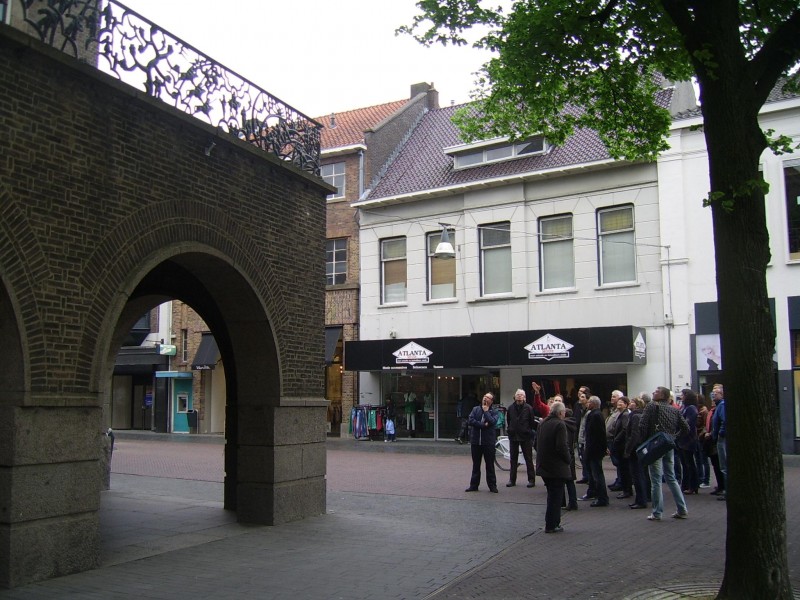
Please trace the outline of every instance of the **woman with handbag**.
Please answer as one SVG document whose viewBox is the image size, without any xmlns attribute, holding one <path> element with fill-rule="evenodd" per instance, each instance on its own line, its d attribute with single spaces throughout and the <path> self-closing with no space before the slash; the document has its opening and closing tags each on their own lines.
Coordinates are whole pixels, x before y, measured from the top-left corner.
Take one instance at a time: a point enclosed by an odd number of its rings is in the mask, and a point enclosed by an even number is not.
<svg viewBox="0 0 800 600">
<path fill-rule="evenodd" d="M 659 386 L 653 393 L 652 402 L 645 408 L 640 421 L 640 435 L 646 441 L 636 450 L 647 449 L 648 443 L 658 433 L 660 438 L 668 439 L 678 433 L 684 435 L 688 433 L 688 425 L 676 407 L 669 405 L 669 401 L 671 393 L 667 387 Z M 670 439 L 672 447 L 648 466 L 651 483 L 652 513 L 646 518 L 651 521 L 660 521 L 663 510 L 662 477 L 663 476 L 671 492 L 677 508 L 676 512 L 671 515 L 675 519 L 685 519 L 688 515 L 688 509 L 674 470 L 674 441 Z M 639 454 L 639 459 L 643 460 L 643 455 Z"/>
</svg>

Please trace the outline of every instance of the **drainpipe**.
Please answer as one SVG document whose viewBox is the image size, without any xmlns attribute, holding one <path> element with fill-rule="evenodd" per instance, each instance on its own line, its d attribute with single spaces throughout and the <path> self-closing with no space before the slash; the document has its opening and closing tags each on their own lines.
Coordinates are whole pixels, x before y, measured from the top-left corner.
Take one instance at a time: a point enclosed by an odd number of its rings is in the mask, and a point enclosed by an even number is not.
<svg viewBox="0 0 800 600">
<path fill-rule="evenodd" d="M 359 149 L 359 174 L 358 178 L 359 192 L 358 196 L 360 199 L 363 195 L 364 191 L 364 151 Z"/>
<path fill-rule="evenodd" d="M 669 389 L 673 390 L 672 371 L 672 330 L 674 327 L 674 318 L 672 302 L 671 277 L 671 268 L 670 245 L 665 246 L 667 258 L 666 265 L 668 304 L 668 314 L 665 315 L 666 342 L 667 346 L 666 350 L 667 378 Z"/>
</svg>

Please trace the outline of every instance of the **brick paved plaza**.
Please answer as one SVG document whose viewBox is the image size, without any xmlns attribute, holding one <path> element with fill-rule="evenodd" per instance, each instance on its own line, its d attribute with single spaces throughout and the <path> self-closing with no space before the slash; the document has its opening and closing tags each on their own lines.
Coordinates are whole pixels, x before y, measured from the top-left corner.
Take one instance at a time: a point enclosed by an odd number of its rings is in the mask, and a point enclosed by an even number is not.
<svg viewBox="0 0 800 600">
<path fill-rule="evenodd" d="M 393 444 L 345 439 L 328 441 L 328 515 L 275 527 L 241 525 L 222 506 L 222 440 L 218 438 L 153 436 L 119 435 L 113 458 L 112 490 L 103 493 L 101 514 L 102 566 L 96 570 L 0 592 L 2 599 L 125 598 L 150 599 L 211 598 L 295 598 L 300 599 L 453 598 L 662 599 L 710 597 L 720 580 L 724 558 L 725 504 L 706 493 L 688 498 L 690 518 L 684 521 L 647 522 L 648 511 L 631 511 L 624 500 L 613 500 L 610 508 L 591 508 L 582 502 L 579 511 L 563 515 L 564 534 L 544 535 L 545 486 L 505 488 L 504 474 L 499 472 L 500 493 L 464 494 L 470 471 L 469 447 L 439 442 L 403 441 Z M 797 511 L 792 508 L 799 491 L 800 459 L 786 457 L 790 561 L 795 589 L 800 589 Z M 671 512 L 670 497 L 666 492 L 666 511 Z"/>
</svg>

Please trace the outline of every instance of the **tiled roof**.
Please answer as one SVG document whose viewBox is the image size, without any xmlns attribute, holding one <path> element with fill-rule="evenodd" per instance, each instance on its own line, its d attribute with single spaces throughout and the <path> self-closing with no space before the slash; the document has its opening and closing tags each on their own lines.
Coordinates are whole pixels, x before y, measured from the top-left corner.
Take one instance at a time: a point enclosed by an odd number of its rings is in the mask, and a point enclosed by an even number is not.
<svg viewBox="0 0 800 600">
<path fill-rule="evenodd" d="M 409 100 L 402 100 L 338 113 L 334 113 L 335 126 L 331 127 L 331 119 L 330 114 L 314 118 L 324 126 L 321 136 L 321 148 L 324 150 L 357 144 L 364 142 L 364 131 L 374 127 L 405 105 Z"/>
<path fill-rule="evenodd" d="M 786 85 L 790 82 L 786 79 L 782 77 L 771 91 L 765 103 L 773 102 L 795 98 L 800 97 L 798 93 L 785 89 Z"/>
<path fill-rule="evenodd" d="M 521 175 L 610 159 L 609 154 L 596 133 L 588 129 L 577 130 L 562 146 L 550 147 L 545 154 L 494 163 L 458 170 L 454 170 L 453 157 L 445 154 L 442 149 L 462 144 L 458 131 L 451 119 L 454 114 L 462 105 L 432 110 L 427 113 L 391 165 L 367 198 L 372 200 L 461 185 L 510 176 Z M 665 107 L 669 106 L 672 90 L 666 89 L 658 93 L 657 104 Z"/>
<path fill-rule="evenodd" d="M 462 106 L 452 106 L 429 111 L 424 117 L 385 174 L 368 196 L 368 200 L 373 200 L 483 181 L 609 159 L 609 155 L 595 131 L 585 129 L 579 130 L 562 145 L 550 148 L 545 154 L 505 161 L 459 170 L 454 169 L 453 158 L 443 152 L 444 148 L 462 144 L 458 131 L 451 120 L 454 112 Z M 670 90 L 663 90 L 658 100 L 659 105 L 669 105 Z"/>
<path fill-rule="evenodd" d="M 785 89 L 785 85 L 789 82 L 785 79 L 781 79 L 771 91 L 766 100 L 765 105 L 776 102 L 800 97 L 800 94 Z M 691 119 L 693 118 L 702 117 L 702 111 L 699 105 L 697 108 L 681 112 L 674 116 L 675 120 Z"/>
</svg>

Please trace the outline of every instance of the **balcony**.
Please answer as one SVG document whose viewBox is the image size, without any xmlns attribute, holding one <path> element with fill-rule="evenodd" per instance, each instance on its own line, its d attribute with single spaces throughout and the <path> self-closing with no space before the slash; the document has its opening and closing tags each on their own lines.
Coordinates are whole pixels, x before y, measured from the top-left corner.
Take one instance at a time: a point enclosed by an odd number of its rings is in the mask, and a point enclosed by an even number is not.
<svg viewBox="0 0 800 600">
<path fill-rule="evenodd" d="M 237 138 L 251 143 L 308 172 L 319 175 L 320 135 L 321 125 L 134 11 L 113 0 L 13 0 L 10 9 L 11 24 L 46 43 L 123 81 Z"/>
</svg>

